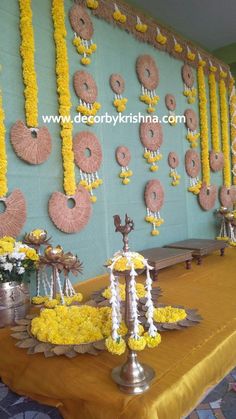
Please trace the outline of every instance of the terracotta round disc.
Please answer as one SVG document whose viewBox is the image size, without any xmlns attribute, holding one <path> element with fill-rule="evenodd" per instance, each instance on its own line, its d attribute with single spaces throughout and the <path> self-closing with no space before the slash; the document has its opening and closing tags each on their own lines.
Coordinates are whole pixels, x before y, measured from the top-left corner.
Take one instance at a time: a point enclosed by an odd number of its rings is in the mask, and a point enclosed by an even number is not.
<svg viewBox="0 0 236 419">
<path fill-rule="evenodd" d="M 147 182 L 144 195 L 146 207 L 153 212 L 158 212 L 162 208 L 164 201 L 164 190 L 159 180 L 152 180 L 148 182 Z"/>
<path fill-rule="evenodd" d="M 182 67 L 182 78 L 185 84 L 188 88 L 192 88 L 194 84 L 194 74 L 192 69 L 188 64 L 184 64 Z"/>
<path fill-rule="evenodd" d="M 139 81 L 146 89 L 151 90 L 155 90 L 157 87 L 159 83 L 159 72 L 154 59 L 149 55 L 142 55 L 137 58 L 136 65 L 136 69 Z"/>
<path fill-rule="evenodd" d="M 162 145 L 163 141 L 163 133 L 161 124 L 158 122 L 141 122 L 140 127 L 140 139 L 144 147 L 151 151 L 155 151 Z"/>
<path fill-rule="evenodd" d="M 174 111 L 176 108 L 176 101 L 175 96 L 171 94 L 167 94 L 165 97 L 165 103 L 168 110 Z"/>
<path fill-rule="evenodd" d="M 118 146 L 116 150 L 116 159 L 118 164 L 123 167 L 127 167 L 131 159 L 131 154 L 129 149 L 125 146 Z"/>
<path fill-rule="evenodd" d="M 5 211 L 0 214 L 0 237 L 7 236 L 17 237 L 20 233 L 25 223 L 26 219 L 26 202 L 23 193 L 19 189 L 15 189 L 7 198 L 1 198 L 0 201 L 4 203 L 5 207 Z"/>
<path fill-rule="evenodd" d="M 200 158 L 198 153 L 194 150 L 190 149 L 189 151 L 188 149 L 185 155 L 185 166 L 186 172 L 191 178 L 195 178 L 199 175 L 200 169 Z"/>
<path fill-rule="evenodd" d="M 125 86 L 125 82 L 123 78 L 120 74 L 112 74 L 110 77 L 110 84 L 111 88 L 115 94 L 119 94 L 120 95 L 124 92 Z"/>
<path fill-rule="evenodd" d="M 94 32 L 93 25 L 92 21 L 91 21 L 90 17 L 85 8 L 77 4 L 74 4 L 71 8 L 69 14 L 70 23 L 73 30 L 77 35 L 86 40 L 90 40 L 92 37 Z"/>
<path fill-rule="evenodd" d="M 98 92 L 96 83 L 94 79 L 88 72 L 84 71 L 77 71 L 74 75 L 73 79 L 74 89 L 77 96 L 84 101 L 90 104 L 94 103 L 96 101 Z"/>
<path fill-rule="evenodd" d="M 177 154 L 178 153 L 172 152 L 170 152 L 168 156 L 168 163 L 170 167 L 174 169 L 178 167 L 179 165 L 179 158 Z"/>
<path fill-rule="evenodd" d="M 186 119 L 186 123 L 185 121 L 187 128 L 188 128 L 192 131 L 195 131 L 197 129 L 198 125 L 198 120 L 196 112 L 192 109 L 186 109 L 184 113 Z"/>
<path fill-rule="evenodd" d="M 13 148 L 18 157 L 30 164 L 36 165 L 41 164 L 47 160 L 51 152 L 51 138 L 50 134 L 48 130 L 45 126 L 38 128 L 29 128 L 25 125 L 23 121 L 18 121 L 12 126 L 10 135 Z"/>
<path fill-rule="evenodd" d="M 211 170 L 215 172 L 222 170 L 224 166 L 224 156 L 222 152 L 216 152 L 212 150 L 211 150 L 209 154 L 209 158 Z"/>
<path fill-rule="evenodd" d="M 60 192 L 54 192 L 51 196 L 49 202 L 49 214 L 51 219 L 58 229 L 66 233 L 74 233 L 78 232 L 84 228 L 87 224 L 90 218 L 92 211 L 92 205 L 90 199 L 90 195 L 86 189 L 79 185 L 74 196 L 70 197 Z M 73 200 L 74 205 L 73 209 L 68 206 L 68 202 L 70 199 Z"/>
<path fill-rule="evenodd" d="M 102 162 L 102 149 L 99 141 L 96 136 L 92 132 L 86 131 L 82 131 L 74 136 L 73 142 L 73 146 L 75 161 L 79 168 L 84 172 L 89 173 L 93 173 L 99 170 Z M 88 155 L 85 154 L 88 153 Z"/>
<path fill-rule="evenodd" d="M 203 209 L 207 211 L 211 210 L 214 206 L 217 198 L 217 187 L 216 185 L 212 185 L 208 187 L 207 187 L 205 183 L 203 183 L 199 194 L 198 196 L 200 205 Z"/>
<path fill-rule="evenodd" d="M 233 204 L 231 188 L 227 188 L 224 184 L 220 189 L 219 197 L 220 199 L 221 205 L 227 208 L 231 208 Z"/>
</svg>

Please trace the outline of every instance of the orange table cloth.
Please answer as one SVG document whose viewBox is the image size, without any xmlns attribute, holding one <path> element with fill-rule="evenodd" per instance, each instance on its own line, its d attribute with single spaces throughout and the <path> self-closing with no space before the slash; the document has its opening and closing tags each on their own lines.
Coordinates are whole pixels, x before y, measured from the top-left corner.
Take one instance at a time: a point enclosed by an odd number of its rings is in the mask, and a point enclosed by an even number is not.
<svg viewBox="0 0 236 419">
<path fill-rule="evenodd" d="M 202 266 L 193 265 L 192 270 L 186 271 L 182 264 L 167 269 L 161 272 L 159 282 L 164 294 L 160 301 L 169 304 L 179 303 L 192 308 L 198 308 L 204 319 L 200 325 L 181 331 L 171 331 L 162 333 L 162 344 L 157 348 L 144 350 L 139 356 L 141 362 L 145 362 L 155 369 L 156 375 L 148 392 L 138 396 L 129 396 L 120 392 L 111 378 L 111 369 L 124 361 L 125 356 L 119 357 L 104 352 L 96 357 L 89 355 L 79 355 L 71 360 L 64 357 L 44 358 L 43 354 L 27 355 L 26 350 L 15 347 L 15 340 L 11 338 L 9 329 L 0 330 L 0 375 L 4 383 L 20 395 L 26 395 L 37 401 L 59 407 L 64 419 L 179 419 L 193 408 L 204 393 L 215 384 L 232 368 L 236 365 L 236 313 L 235 304 L 236 282 L 236 266 L 235 249 L 227 249 L 224 257 L 214 254 L 206 257 Z M 79 285 L 79 289 L 88 297 L 91 291 L 97 289 L 108 282 L 105 276 Z"/>
</svg>

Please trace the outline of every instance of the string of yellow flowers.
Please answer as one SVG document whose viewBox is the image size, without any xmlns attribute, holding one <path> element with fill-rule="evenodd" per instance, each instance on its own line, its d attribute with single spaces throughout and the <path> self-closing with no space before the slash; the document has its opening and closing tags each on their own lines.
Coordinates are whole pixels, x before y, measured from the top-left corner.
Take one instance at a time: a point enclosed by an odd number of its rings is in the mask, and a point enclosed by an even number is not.
<svg viewBox="0 0 236 419">
<path fill-rule="evenodd" d="M 24 93 L 25 98 L 25 102 L 26 122 L 28 127 L 38 127 L 38 93 L 37 78 L 35 69 L 34 56 L 35 49 L 33 28 L 32 21 L 32 17 L 31 0 L 19 0 L 20 16 L 20 22 L 21 42 L 20 51 L 22 59 L 23 78 L 25 86 Z"/>
<path fill-rule="evenodd" d="M 8 190 L 7 183 L 7 158 L 5 140 L 5 126 L 4 122 L 5 118 L 5 114 L 3 109 L 2 98 L 1 89 L 0 92 L 0 197 L 2 197 L 6 195 Z"/>
<path fill-rule="evenodd" d="M 199 59 L 198 67 L 197 72 L 198 85 L 199 105 L 200 122 L 201 142 L 201 151 L 202 173 L 202 178 L 203 182 L 205 182 L 207 186 L 210 186 L 210 171 L 209 156 L 208 133 L 208 129 L 207 106 L 207 100 L 204 71 L 203 68 L 206 63 L 201 59 Z"/>
<path fill-rule="evenodd" d="M 229 121 L 228 108 L 227 95 L 227 91 L 224 78 L 226 73 L 221 71 L 220 74 L 219 88 L 220 104 L 220 117 L 221 125 L 222 145 L 222 149 L 224 156 L 224 164 L 223 173 L 224 185 L 229 189 L 231 185 L 231 170 L 230 157 L 229 134 Z"/>
<path fill-rule="evenodd" d="M 220 140 L 219 133 L 218 112 L 218 106 L 217 93 L 216 84 L 215 73 L 217 70 L 216 66 L 210 65 L 210 72 L 208 81 L 209 83 L 209 91 L 210 103 L 211 125 L 211 135 L 212 147 L 213 151 L 218 152 L 216 153 L 220 152 Z"/>
<path fill-rule="evenodd" d="M 231 133 L 230 131 L 231 139 L 232 160 L 232 164 L 233 168 L 232 170 L 233 176 L 233 184 L 236 185 L 236 98 L 235 83 L 235 79 L 231 76 L 229 89 L 230 93 L 230 109 L 231 129 Z"/>
<path fill-rule="evenodd" d="M 69 68 L 67 52 L 66 37 L 64 2 L 63 0 L 52 0 L 52 14 L 54 26 L 54 37 L 56 48 L 56 63 L 57 85 L 59 108 L 59 115 L 63 117 L 70 117 L 71 103 L 69 84 Z M 61 120 L 62 157 L 64 172 L 64 190 L 67 195 L 74 195 L 76 189 L 76 185 L 74 165 L 73 140 L 72 139 L 72 123 Z"/>
</svg>

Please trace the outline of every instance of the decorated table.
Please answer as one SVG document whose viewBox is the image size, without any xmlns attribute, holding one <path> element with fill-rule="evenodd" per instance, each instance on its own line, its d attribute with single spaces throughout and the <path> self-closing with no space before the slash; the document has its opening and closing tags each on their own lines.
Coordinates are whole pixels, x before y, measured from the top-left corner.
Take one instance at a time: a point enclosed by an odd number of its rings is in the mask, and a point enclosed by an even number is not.
<svg viewBox="0 0 236 419">
<path fill-rule="evenodd" d="M 235 275 L 236 263 L 234 249 L 229 249 L 225 258 L 219 258 L 217 254 L 208 255 L 203 272 L 195 266 L 190 270 L 183 270 L 181 264 L 164 270 L 159 282 L 163 290 L 162 302 L 170 304 L 183 304 L 198 308 L 204 320 L 197 327 L 162 333 L 162 344 L 151 350 L 147 349 L 139 354 L 140 361 L 149 364 L 155 371 L 156 375 L 151 384 L 149 391 L 139 396 L 130 396 L 120 392 L 111 378 L 111 370 L 125 360 L 124 354 L 119 358 L 107 352 L 102 352 L 96 357 L 88 354 L 80 355 L 72 359 L 61 357 L 46 358 L 41 354 L 27 355 L 26 350 L 15 347 L 15 341 L 10 335 L 10 329 L 0 330 L 0 374 L 2 381 L 19 394 L 28 396 L 40 402 L 58 407 L 65 419 L 127 419 L 135 417 L 139 419 L 178 419 L 189 412 L 208 389 L 219 381 L 236 363 L 236 324 L 235 303 L 231 296 L 236 291 Z M 85 300 L 95 290 L 108 284 L 108 276 L 101 276 L 78 285 L 78 290 L 84 294 Z"/>
</svg>

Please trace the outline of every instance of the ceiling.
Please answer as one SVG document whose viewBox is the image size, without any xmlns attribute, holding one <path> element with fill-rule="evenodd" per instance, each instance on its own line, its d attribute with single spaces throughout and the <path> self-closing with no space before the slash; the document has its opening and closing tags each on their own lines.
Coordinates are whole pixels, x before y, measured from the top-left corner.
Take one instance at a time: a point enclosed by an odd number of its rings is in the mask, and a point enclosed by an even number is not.
<svg viewBox="0 0 236 419">
<path fill-rule="evenodd" d="M 162 23 L 174 29 L 185 37 L 197 43 L 210 51 L 215 50 L 236 42 L 236 0 L 230 0 L 147 0 L 127 0 L 127 2 L 141 9 L 157 19 Z"/>
</svg>

